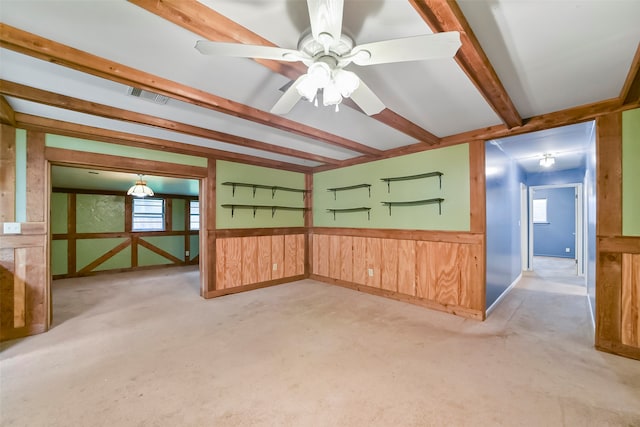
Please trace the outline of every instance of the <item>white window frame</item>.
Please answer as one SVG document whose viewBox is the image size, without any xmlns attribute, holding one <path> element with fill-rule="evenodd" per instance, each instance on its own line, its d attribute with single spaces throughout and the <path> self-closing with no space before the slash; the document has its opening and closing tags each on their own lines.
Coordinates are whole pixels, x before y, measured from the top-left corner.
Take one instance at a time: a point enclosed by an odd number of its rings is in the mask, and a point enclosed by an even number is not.
<svg viewBox="0 0 640 427">
<path fill-rule="evenodd" d="M 197 199 L 195 200 L 189 200 L 189 230 L 192 231 L 198 231 L 200 228 L 200 207 L 199 200 Z M 193 208 L 193 204 L 197 202 L 198 208 L 195 214 L 194 213 Z M 194 222 L 194 218 L 198 218 L 196 222 Z M 194 226 L 195 223 L 195 228 Z"/>
<path fill-rule="evenodd" d="M 548 223 L 547 208 L 548 210 L 547 200 L 545 197 L 540 199 L 533 199 L 532 210 L 532 217 L 533 223 Z"/>
<path fill-rule="evenodd" d="M 164 231 L 165 231 L 165 214 L 166 204 L 164 198 L 150 198 L 133 198 L 132 203 L 132 232 Z M 160 214 L 153 212 L 136 212 L 136 204 L 142 204 L 149 201 L 160 201 L 162 205 L 162 210 Z M 157 224 L 157 218 L 160 219 L 158 227 L 147 227 L 137 226 L 136 218 L 153 218 Z"/>
</svg>

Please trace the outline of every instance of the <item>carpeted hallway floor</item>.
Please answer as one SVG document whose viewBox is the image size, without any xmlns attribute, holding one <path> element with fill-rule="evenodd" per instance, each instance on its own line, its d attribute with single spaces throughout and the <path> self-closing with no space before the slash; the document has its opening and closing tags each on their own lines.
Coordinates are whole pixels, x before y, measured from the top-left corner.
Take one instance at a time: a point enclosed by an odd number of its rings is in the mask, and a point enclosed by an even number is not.
<svg viewBox="0 0 640 427">
<path fill-rule="evenodd" d="M 466 320 L 443 313 L 308 280 L 210 300 L 198 297 L 198 272 L 189 267 L 54 281 L 54 328 L 48 333 L 2 344 L 0 356 L 1 426 L 478 426 L 640 426 L 640 362 L 598 352 L 592 348 L 593 333 L 585 296 L 560 283 L 527 275 L 493 312 L 486 322 Z"/>
</svg>

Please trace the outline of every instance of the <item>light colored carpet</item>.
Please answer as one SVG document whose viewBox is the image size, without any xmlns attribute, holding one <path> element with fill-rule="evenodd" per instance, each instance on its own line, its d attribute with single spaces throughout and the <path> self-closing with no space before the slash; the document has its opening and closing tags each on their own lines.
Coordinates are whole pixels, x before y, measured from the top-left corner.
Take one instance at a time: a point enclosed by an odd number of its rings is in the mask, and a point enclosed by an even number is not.
<svg viewBox="0 0 640 427">
<path fill-rule="evenodd" d="M 7 426 L 468 426 L 640 426 L 640 362 L 595 351 L 586 298 L 534 277 L 526 277 L 483 323 L 308 280 L 210 300 L 198 297 L 198 272 L 188 268 L 178 268 L 54 281 L 54 327 L 49 333 L 1 344 L 1 425 Z"/>
</svg>

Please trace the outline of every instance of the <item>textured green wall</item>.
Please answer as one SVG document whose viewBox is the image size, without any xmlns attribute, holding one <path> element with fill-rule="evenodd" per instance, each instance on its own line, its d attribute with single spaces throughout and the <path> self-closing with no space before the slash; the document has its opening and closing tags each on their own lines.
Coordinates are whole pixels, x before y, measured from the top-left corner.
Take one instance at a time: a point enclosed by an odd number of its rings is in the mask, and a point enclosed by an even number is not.
<svg viewBox="0 0 640 427">
<path fill-rule="evenodd" d="M 190 238 L 190 254 L 189 259 L 192 260 L 199 254 L 199 236 L 197 235 L 191 235 Z"/>
<path fill-rule="evenodd" d="M 125 145 L 113 144 L 58 135 L 51 134 L 47 134 L 45 141 L 47 147 L 61 148 L 66 149 L 118 156 L 137 158 L 155 161 L 159 161 L 187 165 L 203 167 L 207 167 L 207 159 L 198 157 L 168 152 L 134 147 L 130 147 Z"/>
<path fill-rule="evenodd" d="M 125 210 L 124 203 L 124 196 L 104 195 L 78 194 L 76 197 L 76 232 L 81 233 L 120 232 L 124 232 L 124 214 Z"/>
<path fill-rule="evenodd" d="M 304 207 L 303 193 L 282 191 L 278 190 L 272 199 L 271 190 L 258 188 L 254 197 L 251 188 L 236 188 L 235 196 L 232 195 L 232 187 L 221 184 L 225 182 L 257 183 L 263 185 L 305 189 L 305 183 L 304 174 L 250 165 L 221 161 L 216 162 L 216 201 L 217 205 L 216 220 L 217 228 L 221 229 L 242 228 L 299 227 L 304 226 L 303 211 L 288 211 L 278 210 L 273 217 L 270 209 L 258 210 L 254 219 L 252 210 L 246 209 L 236 209 L 232 218 L 231 209 L 223 208 L 221 204 L 241 204 L 274 205 Z"/>
<path fill-rule="evenodd" d="M 622 133 L 622 159 L 623 167 L 622 200 L 623 208 L 622 212 L 623 220 L 623 235 L 632 236 L 640 236 L 640 124 L 640 109 L 624 111 L 622 118 L 622 124 L 623 128 Z"/>
<path fill-rule="evenodd" d="M 314 226 L 323 227 L 378 228 L 468 231 L 470 226 L 470 202 L 469 153 L 468 144 L 454 146 L 318 173 L 314 175 L 313 214 Z M 442 215 L 438 214 L 438 204 L 429 205 L 392 207 L 391 217 L 387 206 L 382 206 L 381 201 L 411 201 L 432 198 L 444 198 L 442 205 Z M 391 182 L 389 192 L 387 186 L 380 178 L 414 175 L 438 170 L 443 173 L 441 190 L 437 177 L 406 181 Z M 333 214 L 325 211 L 330 208 L 340 209 L 354 207 L 371 207 L 371 219 L 367 220 L 367 212 L 337 213 L 334 221 Z M 365 183 L 371 185 L 371 197 L 366 189 L 360 189 L 337 192 L 335 196 L 328 188 L 348 186 Z"/>
</svg>

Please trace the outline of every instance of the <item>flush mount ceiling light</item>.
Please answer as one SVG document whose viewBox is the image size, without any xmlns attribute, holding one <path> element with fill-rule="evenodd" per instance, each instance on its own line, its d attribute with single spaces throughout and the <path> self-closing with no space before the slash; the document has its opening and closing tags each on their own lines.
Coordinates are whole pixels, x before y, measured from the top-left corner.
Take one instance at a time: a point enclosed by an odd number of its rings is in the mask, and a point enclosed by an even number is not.
<svg viewBox="0 0 640 427">
<path fill-rule="evenodd" d="M 146 181 L 142 180 L 142 174 L 138 174 L 139 178 L 133 186 L 128 189 L 127 194 L 136 197 L 150 197 L 155 195 L 152 189 L 146 185 Z"/>
<path fill-rule="evenodd" d="M 549 153 L 545 153 L 543 158 L 539 161 L 540 166 L 547 168 L 548 168 L 555 164 L 555 158 L 550 154 Z"/>
</svg>

